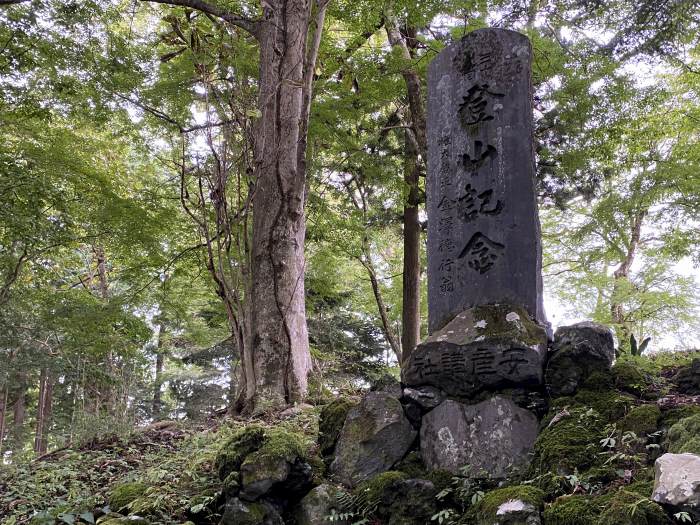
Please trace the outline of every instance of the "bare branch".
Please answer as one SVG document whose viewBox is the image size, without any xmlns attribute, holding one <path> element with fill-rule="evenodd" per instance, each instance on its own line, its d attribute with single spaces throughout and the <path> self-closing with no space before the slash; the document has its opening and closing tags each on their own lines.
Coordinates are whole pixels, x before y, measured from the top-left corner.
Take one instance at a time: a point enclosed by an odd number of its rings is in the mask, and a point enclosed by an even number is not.
<svg viewBox="0 0 700 525">
<path fill-rule="evenodd" d="M 174 6 L 188 7 L 209 15 L 216 17 L 243 29 L 257 38 L 258 26 L 259 22 L 254 20 L 249 19 L 225 10 L 201 0 L 140 0 L 146 1 Z"/>
</svg>

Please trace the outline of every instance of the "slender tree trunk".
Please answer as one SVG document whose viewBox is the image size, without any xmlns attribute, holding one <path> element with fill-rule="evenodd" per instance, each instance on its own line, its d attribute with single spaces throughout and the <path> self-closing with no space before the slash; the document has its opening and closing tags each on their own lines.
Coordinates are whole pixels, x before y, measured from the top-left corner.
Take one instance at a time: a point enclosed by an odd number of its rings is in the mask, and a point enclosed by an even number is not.
<svg viewBox="0 0 700 525">
<path fill-rule="evenodd" d="M 14 455 L 18 449 L 22 449 L 24 445 L 24 425 L 26 417 L 26 396 L 27 388 L 26 377 L 23 375 L 18 375 L 17 381 L 18 385 L 18 389 L 17 398 L 14 404 L 13 415 L 13 424 L 11 432 L 11 447 Z"/>
<path fill-rule="evenodd" d="M 400 341 L 392 329 L 387 310 L 379 284 L 374 266 L 369 258 L 369 254 L 366 254 L 361 261 L 368 273 L 374 297 L 378 308 L 383 334 L 396 357 L 398 363 L 401 364 L 402 360 L 402 350 Z"/>
<path fill-rule="evenodd" d="M 6 425 L 6 415 L 8 400 L 8 392 L 9 386 L 6 381 L 3 391 L 2 395 L 0 397 L 0 464 L 2 464 L 3 453 L 4 449 L 4 441 Z"/>
<path fill-rule="evenodd" d="M 162 386 L 162 373 L 164 362 L 164 357 L 162 351 L 163 337 L 165 328 L 163 323 L 160 323 L 157 347 L 156 352 L 156 357 L 154 381 L 154 387 L 152 405 L 152 416 L 154 420 L 158 420 L 161 418 L 162 406 L 161 392 Z"/>
<path fill-rule="evenodd" d="M 620 346 L 628 347 L 631 331 L 622 302 L 624 298 L 622 295 L 623 283 L 629 280 L 629 274 L 631 267 L 634 262 L 636 253 L 640 243 L 643 222 L 647 214 L 647 210 L 641 210 L 632 217 L 630 237 L 623 260 L 614 272 L 614 279 L 613 290 L 611 300 L 611 315 L 613 322 L 617 325 L 618 335 Z"/>
<path fill-rule="evenodd" d="M 101 386 L 100 391 L 100 396 L 104 401 L 108 415 L 114 415 L 115 405 L 116 405 L 115 390 L 111 381 L 114 381 L 114 358 L 112 350 L 110 348 L 106 354 L 104 364 L 106 373 L 109 378 L 110 383 Z M 105 251 L 103 246 L 99 245 L 93 248 L 97 270 L 98 283 L 97 288 L 99 295 L 105 303 L 109 300 L 109 289 Z"/>
<path fill-rule="evenodd" d="M 420 172 L 418 160 L 419 154 L 425 164 L 427 157 L 427 131 L 421 80 L 417 70 L 409 65 L 413 58 L 414 41 L 409 42 L 399 29 L 399 23 L 390 8 L 385 11 L 385 26 L 388 39 L 390 43 L 407 63 L 401 72 L 405 82 L 411 117 L 411 125 L 405 135 L 405 157 L 404 180 L 408 189 L 408 196 L 404 209 L 404 239 L 403 284 L 402 337 L 403 359 L 407 358 L 420 340 L 420 226 L 418 214 L 421 197 L 419 182 Z M 406 26 L 405 35 L 415 35 L 415 30 Z"/>
<path fill-rule="evenodd" d="M 34 445 L 34 451 L 40 455 L 46 453 L 47 448 L 49 423 L 51 415 L 51 402 L 53 385 L 47 368 L 42 368 L 40 376 L 36 423 L 36 427 Z"/>
<path fill-rule="evenodd" d="M 412 141 L 407 136 L 405 143 L 405 153 L 404 180 L 408 189 L 408 193 L 403 212 L 403 229 L 404 239 L 403 262 L 403 285 L 402 332 L 401 337 L 402 357 L 403 361 L 410 355 L 420 340 L 420 333 L 421 319 L 420 315 L 421 281 L 421 275 L 420 252 L 421 254 L 419 211 L 420 196 L 419 179 L 419 170 L 416 151 Z M 407 130 L 406 135 L 411 132 Z"/>
</svg>

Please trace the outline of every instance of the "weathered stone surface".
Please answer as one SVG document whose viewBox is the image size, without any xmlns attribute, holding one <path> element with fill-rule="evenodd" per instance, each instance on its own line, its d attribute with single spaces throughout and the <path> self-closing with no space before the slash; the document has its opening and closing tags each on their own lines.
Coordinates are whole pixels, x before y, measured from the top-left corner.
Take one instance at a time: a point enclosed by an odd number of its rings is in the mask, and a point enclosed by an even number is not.
<svg viewBox="0 0 700 525">
<path fill-rule="evenodd" d="M 311 485 L 313 475 L 311 466 L 299 457 L 292 461 L 284 457 L 267 457 L 254 462 L 247 462 L 242 465 L 240 474 L 241 482 L 240 497 L 249 501 L 253 501 L 271 492 L 281 493 L 287 498 L 300 497 Z"/>
<path fill-rule="evenodd" d="M 496 512 L 496 521 L 494 525 L 541 525 L 540 511 L 532 505 L 521 500 L 514 499 L 506 502 L 499 506 Z M 493 521 L 487 525 L 492 525 Z"/>
<path fill-rule="evenodd" d="M 326 484 L 322 484 L 311 490 L 300 502 L 294 514 L 295 521 L 296 525 L 325 525 L 329 524 L 328 517 L 335 508 L 337 513 L 341 512 L 336 508 L 336 496 L 337 489 L 331 485 Z M 349 523 L 346 519 L 332 522 L 339 525 L 346 525 Z"/>
<path fill-rule="evenodd" d="M 534 414 L 517 406 L 510 400 L 500 396 L 496 396 L 486 401 L 473 405 L 467 405 L 448 399 L 424 417 L 421 429 L 421 453 L 426 466 L 432 470 L 443 469 L 458 474 L 463 466 L 469 466 L 469 476 L 501 479 L 514 470 L 527 467 L 538 430 L 538 422 Z"/>
<path fill-rule="evenodd" d="M 675 507 L 690 507 L 696 510 L 700 510 L 700 456 L 688 453 L 678 454 L 667 453 L 658 458 L 655 463 L 655 481 L 652 500 L 658 503 Z"/>
<path fill-rule="evenodd" d="M 700 394 L 700 359 L 697 358 L 692 360 L 690 365 L 680 369 L 673 379 L 680 393 L 691 395 L 696 395 Z"/>
<path fill-rule="evenodd" d="M 615 352 L 612 332 L 606 326 L 591 322 L 582 322 L 570 326 L 560 327 L 555 334 L 548 361 L 545 376 L 547 386 L 552 396 L 570 395 L 576 392 L 580 384 L 594 372 L 608 372 L 611 368 L 615 359 Z"/>
<path fill-rule="evenodd" d="M 220 525 L 284 525 L 282 518 L 277 510 L 274 506 L 267 502 L 260 502 L 250 503 L 244 502 L 237 498 L 235 498 L 227 501 L 220 521 Z"/>
<path fill-rule="evenodd" d="M 521 386 L 535 387 L 542 384 L 544 360 L 546 353 L 547 335 L 544 327 L 530 319 L 526 310 L 522 307 L 510 305 L 487 305 L 475 307 L 460 313 L 442 329 L 434 333 L 418 346 L 407 360 L 403 370 L 403 383 L 410 387 L 429 385 L 438 388 L 453 396 L 469 398 L 483 390 Z"/>
<path fill-rule="evenodd" d="M 422 479 L 405 479 L 398 480 L 387 487 L 380 498 L 377 512 L 377 516 L 388 525 L 423 525 L 431 522 L 431 518 L 437 511 L 437 503 L 436 496 L 438 491 L 432 482 Z"/>
<path fill-rule="evenodd" d="M 387 470 L 404 456 L 409 449 L 417 434 L 406 417 L 400 403 L 396 397 L 385 392 L 375 391 L 367 394 L 358 405 L 350 410 L 344 424 L 335 449 L 335 457 L 330 467 L 330 471 L 333 477 L 342 483 L 351 487 L 379 473 Z"/>
<path fill-rule="evenodd" d="M 479 29 L 445 49 L 433 60 L 428 69 L 428 173 L 427 180 L 429 333 L 440 330 L 457 314 L 475 305 L 509 303 L 523 306 L 533 318 L 545 323 L 542 295 L 540 228 L 535 194 L 530 42 L 523 34 L 499 29 Z"/>
<path fill-rule="evenodd" d="M 420 407 L 424 411 L 428 411 L 439 405 L 444 399 L 444 394 L 437 388 L 429 386 L 420 386 L 422 387 L 408 388 L 404 388 L 402 401 L 414 404 Z"/>
</svg>

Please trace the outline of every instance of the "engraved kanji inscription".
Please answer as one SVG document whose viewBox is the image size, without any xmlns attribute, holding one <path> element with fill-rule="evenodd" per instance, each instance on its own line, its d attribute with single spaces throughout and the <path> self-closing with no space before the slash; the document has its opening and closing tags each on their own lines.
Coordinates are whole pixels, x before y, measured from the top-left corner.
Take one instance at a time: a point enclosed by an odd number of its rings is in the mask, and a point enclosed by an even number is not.
<svg viewBox="0 0 700 525">
<path fill-rule="evenodd" d="M 438 231 L 442 234 L 446 236 L 450 236 L 452 232 L 454 225 L 454 219 L 450 215 L 445 217 L 440 217 L 438 221 Z"/>
<path fill-rule="evenodd" d="M 472 221 L 480 215 L 498 215 L 502 210 L 504 206 L 503 201 L 493 198 L 494 191 L 489 189 L 479 193 L 473 188 L 471 184 L 467 184 L 465 188 L 465 194 L 458 199 L 460 206 L 460 217 L 467 223 Z"/>
<path fill-rule="evenodd" d="M 468 90 L 467 95 L 463 97 L 463 101 L 458 112 L 462 124 L 466 127 L 480 124 L 480 123 L 494 119 L 494 110 L 501 105 L 496 101 L 504 97 L 504 93 L 499 93 L 494 90 L 490 90 L 488 83 L 480 83 L 473 86 Z"/>
<path fill-rule="evenodd" d="M 483 234 L 478 232 L 471 237 L 458 257 L 466 259 L 468 266 L 481 274 L 483 274 L 490 270 L 503 253 L 505 248 L 503 244 L 493 241 Z"/>
<path fill-rule="evenodd" d="M 474 141 L 473 155 L 466 153 L 462 155 L 462 162 L 465 169 L 469 172 L 475 172 L 488 161 L 494 159 L 497 155 L 497 149 L 493 146 L 489 144 L 485 144 L 479 140 Z"/>
<path fill-rule="evenodd" d="M 438 251 L 441 253 L 450 253 L 456 248 L 456 244 L 453 239 L 448 238 L 440 239 L 438 246 Z"/>
</svg>

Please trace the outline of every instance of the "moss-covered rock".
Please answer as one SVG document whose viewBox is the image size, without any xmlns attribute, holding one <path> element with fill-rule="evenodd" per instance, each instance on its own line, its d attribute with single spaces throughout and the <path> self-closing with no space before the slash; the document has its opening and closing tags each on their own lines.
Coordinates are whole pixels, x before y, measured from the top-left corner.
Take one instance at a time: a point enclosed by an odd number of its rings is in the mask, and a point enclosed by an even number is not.
<svg viewBox="0 0 700 525">
<path fill-rule="evenodd" d="M 694 404 L 688 405 L 664 409 L 662 409 L 662 417 L 660 425 L 662 427 L 668 429 L 681 420 L 695 415 L 700 413 L 700 405 Z"/>
<path fill-rule="evenodd" d="M 543 512 L 543 521 L 544 525 L 598 525 L 600 510 L 599 506 L 594 503 L 591 497 L 579 495 L 560 497 L 549 507 Z"/>
<path fill-rule="evenodd" d="M 238 471 L 248 455 L 258 450 L 264 443 L 266 434 L 266 430 L 263 426 L 257 425 L 249 425 L 236 431 L 230 439 L 222 446 L 217 455 L 215 461 L 215 467 L 221 480 L 225 480 L 230 473 Z"/>
<path fill-rule="evenodd" d="M 502 507 L 509 502 L 522 502 L 511 506 L 515 509 L 520 509 L 519 513 L 524 511 L 530 514 L 538 514 L 544 503 L 545 493 L 540 489 L 531 485 L 518 485 L 493 490 L 486 493 L 483 498 L 477 504 L 472 506 L 466 514 L 464 523 L 472 523 L 480 525 L 491 525 L 495 523 L 499 523 L 499 517 L 497 514 L 501 508 L 501 515 L 505 514 Z"/>
<path fill-rule="evenodd" d="M 108 499 L 110 509 L 115 512 L 122 512 L 128 509 L 129 505 L 140 497 L 147 490 L 148 486 L 139 482 L 130 482 L 117 485 L 111 489 Z"/>
<path fill-rule="evenodd" d="M 659 426 L 659 422 L 661 418 L 661 411 L 657 405 L 653 404 L 645 404 L 631 409 L 628 414 L 624 417 L 620 423 L 620 430 L 633 432 L 639 436 L 650 434 L 656 432 Z"/>
<path fill-rule="evenodd" d="M 565 476 L 558 475 L 553 472 L 546 471 L 529 481 L 533 486 L 541 490 L 544 494 L 545 501 L 551 501 L 565 494 L 570 491 L 571 487 L 567 481 Z"/>
<path fill-rule="evenodd" d="M 341 431 L 349 410 L 354 407 L 357 403 L 345 398 L 338 398 L 324 406 L 320 412 L 319 421 L 319 437 L 318 439 L 320 451 L 323 456 L 329 456 L 333 451 L 336 443 Z"/>
<path fill-rule="evenodd" d="M 424 464 L 421 456 L 418 451 L 412 451 L 393 468 L 398 471 L 405 473 L 409 478 L 420 478 L 427 479 L 427 470 Z"/>
<path fill-rule="evenodd" d="M 648 383 L 645 375 L 642 370 L 631 361 L 618 361 L 612 369 L 615 387 L 623 391 L 638 395 L 644 390 Z"/>
<path fill-rule="evenodd" d="M 566 410 L 559 420 L 550 419 L 549 425 L 541 431 L 534 445 L 534 455 L 530 468 L 530 475 L 534 477 L 548 472 L 552 472 L 558 475 L 571 474 L 576 470 L 580 472 L 585 470 L 592 465 L 599 450 L 599 442 L 604 437 L 603 432 L 604 424 L 595 410 L 583 408 L 572 408 Z"/>
<path fill-rule="evenodd" d="M 680 420 L 669 429 L 667 437 L 668 451 L 674 453 L 691 453 L 700 455 L 700 413 Z"/>
<path fill-rule="evenodd" d="M 353 490 L 353 495 L 357 498 L 369 502 L 377 502 L 382 496 L 384 492 L 394 483 L 401 480 L 409 478 L 405 473 L 397 471 L 388 471 L 379 474 L 360 484 Z"/>
<path fill-rule="evenodd" d="M 250 500 L 254 500 L 273 490 L 280 490 L 286 492 L 288 497 L 294 498 L 303 496 L 310 488 L 313 477 L 312 467 L 308 463 L 308 444 L 302 434 L 288 430 L 282 427 L 268 428 L 264 434 L 262 442 L 257 449 L 246 456 L 240 468 L 241 497 Z"/>
<path fill-rule="evenodd" d="M 649 498 L 628 490 L 622 489 L 611 495 L 603 496 L 599 498 L 603 504 L 602 506 L 603 510 L 598 523 L 601 525 L 669 525 L 672 523 L 663 510 L 658 504 L 653 502 Z"/>
</svg>

